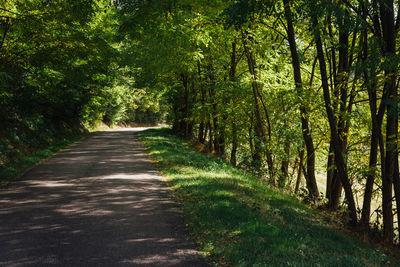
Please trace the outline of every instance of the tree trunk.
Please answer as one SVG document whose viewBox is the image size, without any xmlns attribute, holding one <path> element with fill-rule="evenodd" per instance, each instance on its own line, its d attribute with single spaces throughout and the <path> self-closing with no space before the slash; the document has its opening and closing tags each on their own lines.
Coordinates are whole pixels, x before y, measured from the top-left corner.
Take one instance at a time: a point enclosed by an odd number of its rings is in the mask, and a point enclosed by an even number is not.
<svg viewBox="0 0 400 267">
<path fill-rule="evenodd" d="M 233 122 L 232 127 L 232 146 L 230 162 L 233 166 L 236 166 L 237 162 L 236 156 L 238 144 L 237 139 L 237 130 L 235 125 Z"/>
<path fill-rule="evenodd" d="M 301 149 L 299 155 L 299 163 L 297 177 L 295 189 L 295 194 L 297 194 L 299 190 L 301 179 L 303 166 L 304 156 L 304 149 Z"/>
<path fill-rule="evenodd" d="M 351 221 L 351 224 L 355 225 L 357 222 L 357 215 L 354 197 L 348 175 L 344 158 L 341 150 L 342 144 L 340 138 L 338 134 L 336 118 L 333 112 L 328 81 L 324 52 L 319 30 L 318 29 L 318 21 L 317 14 L 313 14 L 313 27 L 315 30 L 315 38 L 317 50 L 317 54 L 319 62 L 323 92 L 324 100 L 329 123 L 334 150 L 335 160 L 337 171 L 344 188 L 348 205 L 349 213 Z"/>
<path fill-rule="evenodd" d="M 335 65 L 337 61 L 332 57 L 332 63 L 334 71 L 334 95 L 332 111 L 337 117 L 336 125 L 338 142 L 338 147 L 334 147 L 337 145 L 332 140 L 330 144 L 330 149 L 338 151 L 337 153 L 341 154 L 344 162 L 344 168 L 347 173 L 347 161 L 345 155 L 347 155 L 347 138 L 350 126 L 350 122 L 347 115 L 351 113 L 355 95 L 354 86 L 358 76 L 358 72 L 356 71 L 353 83 L 353 87 L 349 98 L 348 86 L 350 69 L 350 62 L 352 57 L 352 53 L 349 53 L 349 34 L 350 36 L 348 25 L 349 15 L 347 10 L 343 10 L 345 15 L 339 21 L 339 59 L 337 69 Z M 342 190 L 342 179 L 339 170 L 336 168 L 333 172 L 329 186 L 328 207 L 333 210 L 337 209 L 340 203 L 340 199 Z M 352 47 L 354 47 L 356 40 L 356 33 L 354 33 Z M 334 164 L 337 165 L 337 164 L 334 160 Z"/>
<path fill-rule="evenodd" d="M 181 77 L 184 89 L 185 110 L 185 117 L 182 123 L 183 125 L 184 137 L 187 138 L 189 137 L 191 133 L 188 131 L 190 131 L 189 126 L 190 112 L 189 93 L 189 84 L 187 75 L 182 74 Z"/>
<path fill-rule="evenodd" d="M 254 149 L 253 159 L 255 163 L 258 170 L 261 166 L 262 152 L 262 143 L 265 139 L 265 130 L 263 126 L 263 122 L 262 115 L 260 110 L 260 106 L 259 91 L 257 80 L 257 76 L 255 70 L 255 61 L 253 53 L 250 50 L 250 48 L 247 42 L 247 37 L 243 31 L 242 36 L 244 49 L 245 53 L 248 63 L 249 73 L 253 76 L 253 80 L 251 84 L 252 85 L 254 100 L 255 123 L 254 128 L 255 132 Z"/>
<path fill-rule="evenodd" d="M 199 80 L 200 86 L 200 92 L 201 96 L 200 101 L 202 106 L 204 107 L 205 105 L 206 93 L 204 89 L 204 87 L 202 83 L 201 68 L 200 61 L 197 62 Z M 200 123 L 199 127 L 198 140 L 201 144 L 205 144 L 205 138 L 207 134 L 207 130 L 205 126 L 205 122 L 202 120 Z"/>
<path fill-rule="evenodd" d="M 290 143 L 288 139 L 287 139 L 285 143 L 285 157 L 282 161 L 281 170 L 281 176 L 279 182 L 279 187 L 284 188 L 286 185 L 288 181 L 289 177 L 289 166 L 290 148 Z"/>
<path fill-rule="evenodd" d="M 203 144 L 204 144 L 204 122 L 200 122 L 198 133 L 198 141 Z"/>
<path fill-rule="evenodd" d="M 218 129 L 220 129 L 219 136 L 218 145 L 219 143 L 219 150 L 218 148 L 219 153 L 219 157 L 225 160 L 226 159 L 225 148 L 225 126 L 223 125 Z M 226 119 L 222 120 L 225 121 L 226 121 Z"/>
<path fill-rule="evenodd" d="M 291 53 L 294 78 L 296 84 L 297 94 L 301 102 L 300 105 L 300 114 L 302 126 L 302 131 L 307 153 L 306 161 L 307 163 L 307 172 L 305 176 L 306 178 L 307 187 L 309 194 L 312 198 L 316 198 L 319 196 L 319 192 L 315 176 L 315 151 L 311 133 L 309 126 L 308 113 L 305 104 L 302 100 L 303 88 L 301 74 L 300 64 L 298 56 L 297 47 L 295 39 L 295 34 L 292 19 L 291 8 L 290 10 L 289 0 L 283 0 L 284 7 L 285 11 L 285 15 L 287 23 L 287 31 L 288 37 Z"/>
<path fill-rule="evenodd" d="M 363 71 L 365 81 L 371 81 L 367 83 L 367 88 L 372 126 L 369 161 L 369 168 L 365 187 L 361 219 L 360 222 L 361 227 L 368 228 L 370 222 L 371 206 L 373 190 L 376 174 L 378 158 L 378 146 L 380 147 L 381 161 L 381 170 L 384 174 L 384 147 L 381 127 L 386 107 L 384 100 L 380 102 L 379 110 L 377 106 L 377 96 L 376 87 L 377 85 L 374 79 L 369 79 L 378 75 L 373 68 L 370 73 L 366 70 Z M 368 30 L 363 30 L 362 49 L 363 55 L 362 60 L 365 64 L 368 59 Z M 366 5 L 362 3 L 361 6 L 363 19 L 367 20 L 368 12 Z"/>
<path fill-rule="evenodd" d="M 383 237 L 385 242 L 389 244 L 393 244 L 394 231 L 393 233 L 392 192 L 392 188 L 394 180 L 394 177 L 398 175 L 397 165 L 398 157 L 397 147 L 398 123 L 397 92 L 396 81 L 397 77 L 396 72 L 396 67 L 392 64 L 388 64 L 388 61 L 394 59 L 396 55 L 396 37 L 394 15 L 394 5 L 393 0 L 387 0 L 379 5 L 382 28 L 382 31 L 384 43 L 383 50 L 385 57 L 385 75 L 384 92 L 387 92 L 386 96 L 384 100 L 387 104 L 386 144 L 385 171 L 384 176 L 382 179 L 382 197 L 383 219 Z"/>
<path fill-rule="evenodd" d="M 397 221 L 397 228 L 399 234 L 400 232 L 400 215 L 399 211 L 400 205 L 400 183 L 399 170 L 399 166 L 398 159 L 395 163 L 395 167 L 393 180 L 395 196 L 396 200 Z"/>
<path fill-rule="evenodd" d="M 211 149 L 211 151 L 214 150 L 217 156 L 219 153 L 220 146 L 219 143 L 219 132 L 220 134 L 219 124 L 217 116 L 217 102 L 215 98 L 215 93 L 214 95 L 216 85 L 215 82 L 215 78 L 213 74 L 213 69 L 212 65 L 209 65 L 208 68 L 209 75 L 210 85 L 208 92 L 209 94 L 209 98 L 211 102 L 212 108 L 212 112 L 213 132 L 214 132 L 213 145 L 214 149 Z"/>
<path fill-rule="evenodd" d="M 328 155 L 327 164 L 327 177 L 326 182 L 327 180 L 326 187 L 326 198 L 329 199 L 331 198 L 332 189 L 332 185 L 334 178 L 335 167 L 334 162 L 334 156 L 332 142 L 330 142 Z"/>
<path fill-rule="evenodd" d="M 237 64 L 236 55 L 236 46 L 237 44 L 236 39 L 236 37 L 232 43 L 231 59 L 230 63 L 229 78 L 230 82 L 234 82 L 236 78 L 236 68 Z M 237 162 L 236 156 L 238 145 L 237 134 L 237 130 L 235 122 L 232 122 L 232 148 L 231 152 L 230 163 L 234 166 L 236 166 Z"/>
<path fill-rule="evenodd" d="M 333 178 L 331 184 L 331 193 L 329 197 L 328 206 L 329 209 L 333 210 L 337 210 L 338 207 L 340 203 L 340 198 L 342 194 L 342 191 L 343 187 L 341 181 L 341 180 L 339 177 L 338 171 L 335 169 L 333 173 Z"/>
<path fill-rule="evenodd" d="M 255 157 L 253 137 L 253 130 L 254 118 L 253 113 L 251 116 L 249 130 L 249 143 L 251 155 L 253 160 L 256 160 L 254 159 Z"/>
<path fill-rule="evenodd" d="M 209 135 L 208 147 L 208 151 L 211 152 L 212 152 L 213 146 L 212 147 L 213 143 L 213 133 L 212 126 L 210 120 L 209 120 L 207 124 L 207 127 L 209 131 L 208 137 Z"/>
<path fill-rule="evenodd" d="M 382 130 L 381 129 L 385 108 L 385 104 L 382 100 L 379 107 L 379 112 L 377 109 L 377 98 L 375 86 L 375 83 L 371 85 L 368 85 L 367 90 L 368 90 L 370 111 L 371 115 L 372 127 L 370 148 L 369 163 L 366 185 L 365 186 L 362 214 L 360 224 L 363 227 L 368 227 L 370 221 L 370 217 L 372 197 L 374 183 L 376 175 L 377 164 L 378 160 L 378 148 L 379 144 L 383 144 Z M 365 70 L 364 74 L 365 80 L 369 80 L 369 75 Z M 384 158 L 384 151 L 383 148 L 380 152 Z M 381 168 L 383 169 L 384 160 L 381 162 L 383 163 Z M 364 55 L 364 56 L 366 60 L 366 55 Z M 365 40 L 366 42 L 366 35 Z"/>
</svg>

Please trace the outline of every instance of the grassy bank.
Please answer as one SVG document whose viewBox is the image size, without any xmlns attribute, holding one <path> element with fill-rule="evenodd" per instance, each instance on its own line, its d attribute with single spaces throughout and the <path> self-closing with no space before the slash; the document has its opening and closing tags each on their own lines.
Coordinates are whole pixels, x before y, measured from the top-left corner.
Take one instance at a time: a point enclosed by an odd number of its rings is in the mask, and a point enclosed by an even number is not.
<svg viewBox="0 0 400 267">
<path fill-rule="evenodd" d="M 318 211 L 311 209 L 294 198 L 270 188 L 257 179 L 215 158 L 191 150 L 187 143 L 169 134 L 169 128 L 147 130 L 140 134 L 140 139 L 144 141 L 151 154 L 157 161 L 162 175 L 166 177 L 176 196 L 182 204 L 188 226 L 201 250 L 207 254 L 210 261 L 217 266 L 375 266 L 390 266 L 399 264 L 379 251 L 355 240 L 333 227 L 319 216 Z"/>
<path fill-rule="evenodd" d="M 87 135 L 89 133 L 80 133 L 82 134 L 72 135 L 64 139 L 55 141 L 46 148 L 24 157 L 22 157 L 14 162 L 8 164 L 0 169 L 0 186 L 6 184 L 17 177 L 24 173 L 25 171 L 39 163 L 40 161 L 49 157 L 53 154 Z"/>
</svg>

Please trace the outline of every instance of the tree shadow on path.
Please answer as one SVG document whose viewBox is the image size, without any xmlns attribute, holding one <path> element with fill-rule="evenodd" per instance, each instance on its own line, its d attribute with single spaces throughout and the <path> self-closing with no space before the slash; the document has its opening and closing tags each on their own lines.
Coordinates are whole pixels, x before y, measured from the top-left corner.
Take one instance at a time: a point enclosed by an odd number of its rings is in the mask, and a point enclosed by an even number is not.
<svg viewBox="0 0 400 267">
<path fill-rule="evenodd" d="M 135 136 L 136 129 L 98 133 L 64 150 L 27 173 L 17 181 L 0 190 L 0 266 L 207 266 L 203 256 L 197 251 L 193 242 L 188 237 L 180 212 L 169 191 L 157 175 L 142 146 Z"/>
</svg>

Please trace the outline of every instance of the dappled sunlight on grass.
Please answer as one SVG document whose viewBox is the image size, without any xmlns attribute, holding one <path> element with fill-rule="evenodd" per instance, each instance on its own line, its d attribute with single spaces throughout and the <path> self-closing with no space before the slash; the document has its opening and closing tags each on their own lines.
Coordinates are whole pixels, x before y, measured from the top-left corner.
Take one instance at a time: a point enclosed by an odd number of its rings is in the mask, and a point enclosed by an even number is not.
<svg viewBox="0 0 400 267">
<path fill-rule="evenodd" d="M 221 160 L 190 150 L 188 144 L 170 135 L 167 128 L 147 131 L 141 134 L 141 139 L 145 141 L 152 156 L 156 159 L 162 174 L 166 177 L 176 196 L 181 202 L 191 231 L 205 252 L 209 254 L 210 259 L 219 265 L 240 266 L 378 266 L 390 265 L 391 259 L 379 252 L 355 241 L 341 232 L 329 226 L 316 211 L 303 204 L 293 197 L 268 187 L 263 181 L 231 166 Z"/>
</svg>

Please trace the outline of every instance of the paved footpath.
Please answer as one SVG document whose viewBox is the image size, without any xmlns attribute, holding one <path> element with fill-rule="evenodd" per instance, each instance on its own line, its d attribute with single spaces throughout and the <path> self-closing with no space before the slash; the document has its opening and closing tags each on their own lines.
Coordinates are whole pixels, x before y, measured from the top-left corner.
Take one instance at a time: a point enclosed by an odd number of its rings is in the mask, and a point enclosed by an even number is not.
<svg viewBox="0 0 400 267">
<path fill-rule="evenodd" d="M 97 133 L 71 146 L 29 171 L 20 179 L 4 188 L 0 188 L 0 266 L 181 266 L 207 266 L 203 257 L 196 249 L 194 243 L 188 237 L 181 214 L 168 189 L 158 176 L 142 145 L 134 135 L 142 129 L 124 129 Z"/>
</svg>

